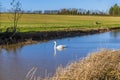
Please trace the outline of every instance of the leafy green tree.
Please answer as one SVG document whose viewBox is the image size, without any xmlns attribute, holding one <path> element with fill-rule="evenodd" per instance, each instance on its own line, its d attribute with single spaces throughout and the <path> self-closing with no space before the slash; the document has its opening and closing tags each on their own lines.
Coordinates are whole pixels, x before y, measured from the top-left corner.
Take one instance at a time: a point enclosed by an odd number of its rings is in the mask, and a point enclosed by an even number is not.
<svg viewBox="0 0 120 80">
<path fill-rule="evenodd" d="M 114 14 L 115 16 L 119 16 L 120 11 L 119 10 L 120 7 L 116 4 L 114 6 Z"/>
<path fill-rule="evenodd" d="M 110 15 L 114 15 L 114 8 L 112 7 L 109 9 L 109 13 Z"/>
<path fill-rule="evenodd" d="M 89 9 L 86 13 L 86 15 L 90 15 L 90 12 Z"/>
<path fill-rule="evenodd" d="M 109 12 L 110 15 L 115 16 L 120 16 L 120 5 L 119 7 L 116 3 L 114 6 L 110 7 Z"/>
</svg>

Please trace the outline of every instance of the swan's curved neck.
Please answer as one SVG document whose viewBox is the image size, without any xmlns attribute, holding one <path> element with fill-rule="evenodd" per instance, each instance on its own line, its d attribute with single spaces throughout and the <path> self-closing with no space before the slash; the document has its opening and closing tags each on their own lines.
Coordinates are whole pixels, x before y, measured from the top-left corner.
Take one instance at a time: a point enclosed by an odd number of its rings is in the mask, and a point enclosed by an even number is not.
<svg viewBox="0 0 120 80">
<path fill-rule="evenodd" d="M 56 42 L 54 42 L 54 47 L 56 47 Z"/>
</svg>

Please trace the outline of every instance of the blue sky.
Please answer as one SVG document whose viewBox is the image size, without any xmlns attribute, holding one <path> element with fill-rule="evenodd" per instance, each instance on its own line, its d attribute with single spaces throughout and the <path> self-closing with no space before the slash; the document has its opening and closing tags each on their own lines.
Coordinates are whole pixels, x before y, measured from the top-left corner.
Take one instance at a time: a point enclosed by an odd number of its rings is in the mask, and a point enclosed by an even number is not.
<svg viewBox="0 0 120 80">
<path fill-rule="evenodd" d="M 64 8 L 79 8 L 77 9 L 81 8 L 89 10 L 96 10 L 107 11 L 110 7 L 111 6 L 115 4 L 116 2 L 119 6 L 120 4 L 120 0 L 20 0 L 22 4 L 22 8 L 25 10 L 54 10 Z M 10 6 L 9 3 L 11 0 L 1 0 L 0 2 L 2 3 L 2 7 L 7 8 L 5 9 L 9 9 Z"/>
</svg>

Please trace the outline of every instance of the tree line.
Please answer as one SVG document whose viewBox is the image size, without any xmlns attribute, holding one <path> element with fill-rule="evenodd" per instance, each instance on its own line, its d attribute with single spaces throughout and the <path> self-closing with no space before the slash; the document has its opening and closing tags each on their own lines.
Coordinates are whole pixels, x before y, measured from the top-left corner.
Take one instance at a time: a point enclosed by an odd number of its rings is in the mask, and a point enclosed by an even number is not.
<svg viewBox="0 0 120 80">
<path fill-rule="evenodd" d="M 40 11 L 42 10 L 29 11 L 31 10 L 27 11 L 23 11 L 23 13 L 30 14 L 51 14 L 64 15 L 109 15 L 107 13 L 102 11 L 96 10 L 90 10 L 80 9 L 72 8 L 68 9 L 64 8 L 65 9 L 53 10 L 48 10 Z"/>
<path fill-rule="evenodd" d="M 35 11 L 30 10 L 26 11 L 27 10 L 21 10 L 22 13 L 29 14 L 52 14 L 65 15 L 104 15 L 102 16 L 106 15 L 115 16 L 120 16 L 120 6 L 117 5 L 119 4 L 113 4 L 115 5 L 111 6 L 107 12 L 96 10 L 89 10 L 83 9 L 71 8 L 67 9 L 67 8 L 55 10 L 43 10 L 45 11 L 39 10 L 33 10 Z M 7 12 L 2 11 L 1 13 L 1 8 L 0 9 L 0 14 L 3 13 L 12 13 L 9 11 L 5 11 Z M 0 6 L 1 7 L 1 3 Z"/>
<path fill-rule="evenodd" d="M 56 10 L 48 10 L 40 11 L 42 10 L 34 11 L 27 11 L 29 12 L 23 11 L 27 13 L 41 14 L 53 14 L 66 15 L 101 15 L 106 16 L 104 15 L 113 16 L 120 16 L 120 6 L 117 4 L 115 4 L 109 8 L 108 12 L 101 11 L 97 10 L 93 10 L 79 9 L 74 8 L 66 9 L 67 8 Z"/>
<path fill-rule="evenodd" d="M 45 14 L 53 14 L 66 15 L 107 15 L 107 13 L 97 10 L 90 10 L 80 9 L 72 8 L 68 9 L 64 8 L 65 9 L 55 10 L 46 10 L 42 13 Z"/>
</svg>

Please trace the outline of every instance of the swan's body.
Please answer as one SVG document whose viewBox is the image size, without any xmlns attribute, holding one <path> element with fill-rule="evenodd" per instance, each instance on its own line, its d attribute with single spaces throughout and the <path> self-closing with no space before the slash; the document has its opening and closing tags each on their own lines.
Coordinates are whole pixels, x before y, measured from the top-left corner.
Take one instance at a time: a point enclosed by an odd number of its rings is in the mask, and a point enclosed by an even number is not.
<svg viewBox="0 0 120 80">
<path fill-rule="evenodd" d="M 54 41 L 54 49 L 60 50 L 60 51 L 64 49 L 65 48 L 67 47 L 64 45 L 58 45 L 58 47 L 56 41 Z"/>
</svg>

